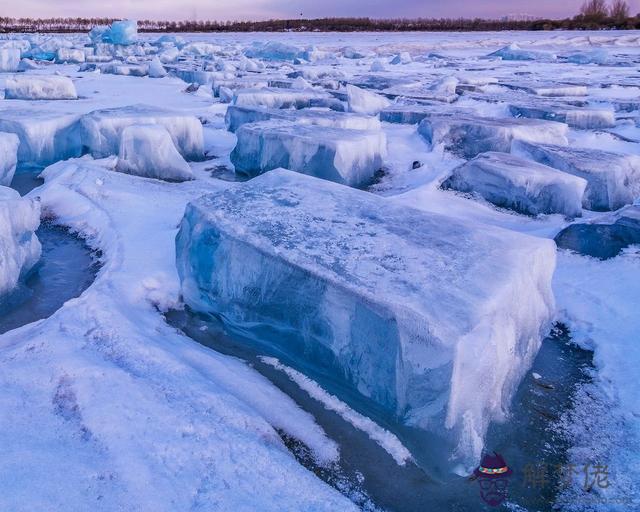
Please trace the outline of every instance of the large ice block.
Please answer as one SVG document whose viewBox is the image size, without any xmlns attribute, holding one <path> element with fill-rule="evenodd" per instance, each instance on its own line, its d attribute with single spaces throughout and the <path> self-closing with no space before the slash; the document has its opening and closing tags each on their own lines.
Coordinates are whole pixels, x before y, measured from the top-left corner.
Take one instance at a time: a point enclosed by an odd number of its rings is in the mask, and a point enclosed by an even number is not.
<svg viewBox="0 0 640 512">
<path fill-rule="evenodd" d="M 419 124 L 424 118 L 437 115 L 445 115 L 449 116 L 456 115 L 471 115 L 474 113 L 472 108 L 468 107 L 456 107 L 448 106 L 445 108 L 438 104 L 430 103 L 432 104 L 425 104 L 405 105 L 399 104 L 393 105 L 381 111 L 379 115 L 380 121 L 384 122 L 404 124 Z"/>
<path fill-rule="evenodd" d="M 14 108 L 0 110 L 0 131 L 13 133 L 17 135 L 20 141 L 18 152 L 18 160 L 21 164 L 40 165 L 47 165 L 57 161 L 79 156 L 83 153 L 78 124 L 79 115 L 38 108 Z"/>
<path fill-rule="evenodd" d="M 640 197 L 640 156 L 591 149 L 561 146 L 550 144 L 533 144 L 519 141 L 513 145 L 513 153 L 563 171 L 586 179 L 588 183 L 583 200 L 583 208 L 599 211 L 615 210 L 627 204 L 631 204 L 636 198 Z"/>
<path fill-rule="evenodd" d="M 13 72 L 18 71 L 21 55 L 20 49 L 14 48 L 0 48 L 0 72 Z"/>
<path fill-rule="evenodd" d="M 260 42 L 255 42 L 243 52 L 245 56 L 251 58 L 256 58 L 269 61 L 291 61 L 302 56 L 303 50 L 295 46 L 285 43 L 277 41 L 269 41 L 264 43 Z"/>
<path fill-rule="evenodd" d="M 479 155 L 454 170 L 451 177 L 443 183 L 443 187 L 465 192 L 472 192 L 478 194 L 493 204 L 512 209 L 521 213 L 532 215 L 558 213 L 571 217 L 581 216 L 582 212 L 582 199 L 587 184 L 586 180 L 541 164 L 505 153 L 487 152 Z"/>
<path fill-rule="evenodd" d="M 511 44 L 489 54 L 488 57 L 498 57 L 506 61 L 556 61 L 556 55 L 549 53 L 522 49 L 517 43 L 511 43 Z"/>
<path fill-rule="evenodd" d="M 19 141 L 18 137 L 12 133 L 0 132 L 0 185 L 4 186 L 8 186 L 10 185 L 16 170 Z"/>
<path fill-rule="evenodd" d="M 40 258 L 41 247 L 35 233 L 40 223 L 40 201 L 20 197 L 17 191 L 0 185 L 0 297 L 4 296 L 16 287 L 20 279 L 28 273 Z"/>
<path fill-rule="evenodd" d="M 253 176 L 281 167 L 350 186 L 362 186 L 370 183 L 375 173 L 381 168 L 386 152 L 386 137 L 383 131 L 351 130 L 276 120 L 242 125 L 236 132 L 238 142 L 230 156 L 237 172 Z"/>
<path fill-rule="evenodd" d="M 348 108 L 350 112 L 361 114 L 376 115 L 382 110 L 390 106 L 391 103 L 389 99 L 374 92 L 360 88 L 351 84 L 347 84 L 346 88 Z"/>
<path fill-rule="evenodd" d="M 457 155 L 468 159 L 474 157 L 483 152 L 492 151 L 509 152 L 513 141 L 518 140 L 543 143 L 567 143 L 567 125 L 551 121 L 532 119 L 492 118 L 469 116 L 431 116 L 422 120 L 418 126 L 418 131 L 432 146 L 443 143 L 446 149 Z"/>
<path fill-rule="evenodd" d="M 291 357 L 343 381 L 405 423 L 433 433 L 457 445 L 456 454 L 468 462 L 477 460 L 489 421 L 504 417 L 517 385 L 529 367 L 555 310 L 550 283 L 556 261 L 554 242 L 412 209 L 380 196 L 284 170 L 276 170 L 237 186 L 199 199 L 187 206 L 177 239 L 177 264 L 184 300 L 192 309 L 220 316 L 228 327 L 272 344 Z"/>
<path fill-rule="evenodd" d="M 509 110 L 514 117 L 520 117 L 549 120 L 565 123 L 571 127 L 583 129 L 591 129 L 606 128 L 615 126 L 615 114 L 612 108 L 595 108 L 573 107 L 569 105 L 557 104 L 546 104 L 541 102 L 530 104 L 509 104 Z"/>
<path fill-rule="evenodd" d="M 131 125 L 123 129 L 121 139 L 117 169 L 121 172 L 147 177 L 161 179 L 169 181 L 185 181 L 195 178 L 188 164 L 176 149 L 169 133 L 163 125 Z"/>
<path fill-rule="evenodd" d="M 81 118 L 80 125 L 82 143 L 86 150 L 97 158 L 118 154 L 122 131 L 128 126 L 142 124 L 156 124 L 166 127 L 176 147 L 182 156 L 188 160 L 202 160 L 204 153 L 203 128 L 197 117 L 187 114 L 146 105 L 133 105 L 131 106 L 114 108 L 94 111 Z"/>
<path fill-rule="evenodd" d="M 609 213 L 586 222 L 571 224 L 560 232 L 554 239 L 559 248 L 569 249 L 581 254 L 603 259 L 614 257 L 619 254 L 622 250 L 630 245 L 640 245 L 640 205 L 629 205 L 615 212 Z"/>
<path fill-rule="evenodd" d="M 379 130 L 381 127 L 379 118 L 374 117 L 340 112 L 303 109 L 298 110 L 282 109 L 271 109 L 263 107 L 246 107 L 234 105 L 229 105 L 225 117 L 225 122 L 228 130 L 235 133 L 239 127 L 246 124 L 274 119 L 279 119 L 339 128 L 363 130 Z"/>
<path fill-rule="evenodd" d="M 78 98 L 75 86 L 69 77 L 57 75 L 16 75 L 6 79 L 5 86 L 5 99 L 32 100 L 74 100 Z"/>
<path fill-rule="evenodd" d="M 109 29 L 102 34 L 102 41 L 120 45 L 130 45 L 135 43 L 138 37 L 137 30 L 137 22 L 133 20 L 122 20 L 120 21 L 116 21 L 112 23 Z"/>
<path fill-rule="evenodd" d="M 58 48 L 56 55 L 56 63 L 84 63 L 86 59 L 86 54 L 82 49 L 74 48 Z"/>
<path fill-rule="evenodd" d="M 336 110 L 343 110 L 341 102 L 337 100 L 329 94 L 323 91 L 309 90 L 302 90 L 275 88 L 262 88 L 258 89 L 242 89 L 235 92 L 233 100 L 233 105 L 244 106 L 261 106 L 271 108 L 294 108 L 323 107 L 332 108 Z"/>
</svg>

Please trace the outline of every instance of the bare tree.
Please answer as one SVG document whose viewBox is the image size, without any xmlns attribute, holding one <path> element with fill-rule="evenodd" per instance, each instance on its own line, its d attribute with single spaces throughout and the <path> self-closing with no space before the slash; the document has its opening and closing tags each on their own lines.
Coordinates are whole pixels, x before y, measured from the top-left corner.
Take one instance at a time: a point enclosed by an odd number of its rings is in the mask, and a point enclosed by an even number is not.
<svg viewBox="0 0 640 512">
<path fill-rule="evenodd" d="M 608 11 L 607 6 L 605 0 L 585 0 L 581 8 L 581 15 L 588 18 L 595 20 L 600 20 L 608 16 Z"/>
<path fill-rule="evenodd" d="M 611 18 L 617 21 L 623 21 L 629 18 L 629 7 L 628 3 L 624 0 L 613 0 L 611 5 L 609 14 Z"/>
</svg>

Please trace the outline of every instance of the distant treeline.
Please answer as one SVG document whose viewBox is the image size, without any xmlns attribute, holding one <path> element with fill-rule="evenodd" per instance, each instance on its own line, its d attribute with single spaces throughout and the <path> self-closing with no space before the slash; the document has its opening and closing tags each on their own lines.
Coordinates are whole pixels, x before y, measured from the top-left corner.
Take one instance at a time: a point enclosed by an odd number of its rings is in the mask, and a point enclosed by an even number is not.
<svg viewBox="0 0 640 512">
<path fill-rule="evenodd" d="M 270 32 L 295 31 L 345 32 L 362 31 L 492 31 L 515 30 L 555 30 L 559 29 L 572 30 L 623 29 L 640 29 L 640 15 L 628 16 L 628 8 L 624 16 L 607 11 L 592 13 L 583 8 L 583 12 L 576 17 L 559 20 L 543 19 L 528 20 L 454 19 L 429 19 L 425 18 L 409 19 L 338 18 L 304 19 L 257 21 L 168 21 L 138 20 L 138 31 L 145 32 Z M 0 32 L 87 32 L 95 25 L 107 25 L 117 20 L 109 18 L 57 18 L 41 19 L 0 17 Z"/>
</svg>

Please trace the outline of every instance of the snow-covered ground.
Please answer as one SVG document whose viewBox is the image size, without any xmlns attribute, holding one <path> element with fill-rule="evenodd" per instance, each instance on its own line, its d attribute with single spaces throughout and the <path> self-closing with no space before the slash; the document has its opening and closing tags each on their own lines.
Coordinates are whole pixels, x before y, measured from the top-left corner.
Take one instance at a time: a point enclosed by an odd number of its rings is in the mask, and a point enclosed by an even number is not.
<svg viewBox="0 0 640 512">
<path fill-rule="evenodd" d="M 348 491 L 332 486 L 301 465 L 284 441 L 293 438 L 307 447 L 317 467 L 329 467 L 341 460 L 340 439 L 331 439 L 311 414 L 247 363 L 204 347 L 166 323 L 164 313 L 186 307 L 220 315 L 229 329 L 277 346 L 284 357 L 262 359 L 389 452 L 398 464 L 429 459 L 392 428 L 395 423 L 443 441 L 444 459 L 435 462 L 452 479 L 469 473 L 480 460 L 489 423 L 510 421 L 510 401 L 554 320 L 568 325 L 573 341 L 594 353 L 593 381 L 576 393 L 575 405 L 561 426 L 570 443 L 567 461 L 577 467 L 607 465 L 610 485 L 583 491 L 581 477 L 556 500 L 566 510 L 632 510 L 640 505 L 640 248 L 640 226 L 629 218 L 623 252 L 605 261 L 555 248 L 550 240 L 570 224 L 591 221 L 640 198 L 640 32 L 329 34 L 316 33 L 136 35 L 127 24 L 87 35 L 1 35 L 0 50 L 6 54 L 0 74 L 0 133 L 7 176 L 29 172 L 45 180 L 24 199 L 3 191 L 2 293 L 8 293 L 38 257 L 37 212 L 84 238 L 102 263 L 93 285 L 49 317 L 0 335 L 0 509 L 14 511 L 357 510 Z M 464 162 L 489 150 L 518 154 L 508 158 L 492 153 L 490 170 Z M 280 167 L 311 176 L 302 180 L 282 171 L 244 186 L 244 179 Z M 357 406 L 356 395 L 380 412 L 381 425 Z M 322 379 L 350 389 L 345 398 L 322 388 Z M 208 212 L 182 218 L 189 202 Z M 611 235 L 599 230 L 594 243 L 609 244 Z M 462 192 L 450 190 L 454 169 Z"/>
</svg>

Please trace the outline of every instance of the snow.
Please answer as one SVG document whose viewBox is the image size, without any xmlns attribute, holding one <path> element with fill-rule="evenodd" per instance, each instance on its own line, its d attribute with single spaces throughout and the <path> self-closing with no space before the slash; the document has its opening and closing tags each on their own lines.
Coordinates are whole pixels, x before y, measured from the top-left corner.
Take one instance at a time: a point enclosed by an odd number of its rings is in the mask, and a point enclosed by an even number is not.
<svg viewBox="0 0 640 512">
<path fill-rule="evenodd" d="M 20 142 L 17 136 L 11 133 L 7 133 L 0 131 L 0 186 L 9 186 L 13 178 L 16 169 L 18 148 Z"/>
<path fill-rule="evenodd" d="M 487 152 L 481 154 L 454 170 L 452 176 L 443 183 L 443 187 L 465 192 L 475 192 L 495 205 L 513 209 L 521 213 L 532 215 L 558 213 L 571 217 L 582 216 L 582 200 L 587 184 L 586 180 L 528 160 L 504 153 Z"/>
<path fill-rule="evenodd" d="M 470 116 L 431 116 L 422 120 L 417 128 L 419 132 L 432 147 L 443 143 L 445 148 L 464 158 L 472 158 L 483 152 L 492 151 L 509 152 L 513 141 L 522 140 L 529 142 L 546 143 L 567 143 L 567 126 L 561 123 L 534 119 L 498 119 Z"/>
<path fill-rule="evenodd" d="M 528 368 L 549 325 L 553 309 L 551 278 L 555 263 L 554 243 L 484 226 L 464 224 L 442 215 L 426 214 L 361 191 L 283 170 L 275 170 L 234 188 L 206 196 L 188 205 L 177 240 L 177 259 L 184 300 L 194 310 L 219 314 L 228 327 L 268 340 L 291 354 L 304 353 L 305 363 L 336 372 L 354 388 L 412 426 L 426 430 L 456 446 L 455 459 L 471 466 L 479 457 L 486 428 L 492 419 L 503 418 L 520 378 Z"/>
<path fill-rule="evenodd" d="M 583 202 L 584 208 L 597 211 L 614 210 L 631 203 L 640 195 L 640 156 L 616 153 L 597 149 L 558 146 L 551 144 L 531 144 L 519 141 L 513 147 L 513 153 L 560 170 L 586 179 L 588 183 Z"/>
<path fill-rule="evenodd" d="M 73 81 L 69 77 L 63 76 L 55 76 L 15 75 L 5 81 L 5 99 L 28 100 L 72 100 L 78 97 Z"/>
<path fill-rule="evenodd" d="M 397 437 L 387 430 L 382 428 L 367 417 L 362 416 L 336 397 L 323 390 L 318 384 L 299 372 L 282 364 L 276 358 L 268 357 L 261 357 L 262 361 L 279 370 L 285 372 L 288 377 L 313 398 L 323 403 L 326 409 L 336 412 L 353 426 L 367 433 L 369 437 L 377 443 L 394 458 L 397 464 L 404 465 L 411 457 L 410 452 L 405 448 Z"/>
<path fill-rule="evenodd" d="M 111 155 L 118 154 L 123 130 L 128 126 L 140 124 L 158 124 L 167 129 L 176 147 L 182 156 L 189 160 L 199 160 L 204 156 L 202 126 L 199 120 L 194 116 L 153 106 L 140 104 L 129 106 L 95 111 L 83 116 L 80 121 L 81 138 L 83 146 L 95 157 L 105 157 Z"/>
<path fill-rule="evenodd" d="M 381 168 L 386 152 L 386 137 L 382 131 L 351 130 L 311 124 L 301 124 L 285 121 L 274 120 L 242 125 L 236 132 L 238 142 L 231 155 L 231 160 L 237 172 L 253 176 L 281 167 L 320 178 L 351 186 L 364 186 L 371 182 L 375 173 Z"/>
<path fill-rule="evenodd" d="M 587 390 L 588 394 L 578 413 L 578 421 L 571 425 L 575 438 L 570 454 L 570 462 L 598 464 L 597 460 L 609 460 L 609 480 L 612 484 L 609 489 L 598 489 L 594 494 L 569 490 L 567 498 L 560 502 L 565 510 L 603 510 L 620 511 L 637 509 L 640 484 L 638 480 L 640 444 L 640 391 L 637 376 L 640 359 L 637 340 L 640 329 L 638 311 L 640 292 L 640 259 L 636 250 L 605 261 L 573 254 L 563 251 L 559 253 L 558 268 L 554 278 L 554 290 L 557 300 L 560 318 L 570 327 L 573 341 L 586 348 L 594 351 L 594 361 L 597 371 L 594 377 L 596 388 Z"/>
<path fill-rule="evenodd" d="M 166 128 L 161 125 L 130 125 L 122 130 L 117 169 L 119 171 L 135 175 L 172 181 L 181 181 L 193 179 L 193 174 L 188 164 L 180 154 L 174 145 L 170 135 Z"/>
<path fill-rule="evenodd" d="M 350 84 L 346 87 L 348 107 L 350 112 L 361 114 L 374 115 L 378 114 L 380 111 L 388 107 L 391 103 L 388 99 L 375 93 L 360 88 Z"/>
<path fill-rule="evenodd" d="M 38 201 L 23 198 L 14 190 L 4 186 L 0 186 L 0 298 L 4 297 L 18 285 L 19 280 L 27 274 L 40 258 L 41 247 L 35 233 L 40 223 L 40 205 Z M 0 138 L 0 149 L 4 142 Z"/>
</svg>

